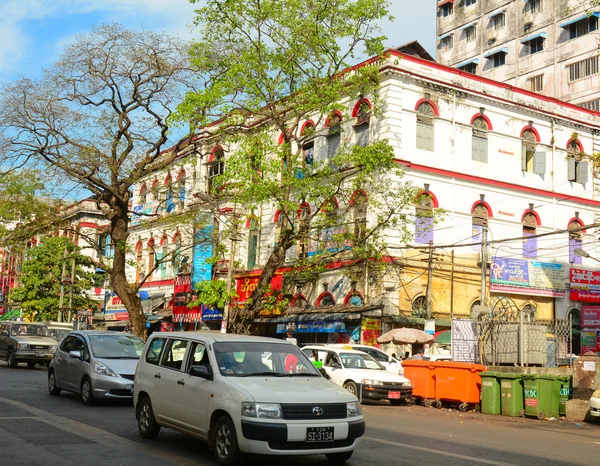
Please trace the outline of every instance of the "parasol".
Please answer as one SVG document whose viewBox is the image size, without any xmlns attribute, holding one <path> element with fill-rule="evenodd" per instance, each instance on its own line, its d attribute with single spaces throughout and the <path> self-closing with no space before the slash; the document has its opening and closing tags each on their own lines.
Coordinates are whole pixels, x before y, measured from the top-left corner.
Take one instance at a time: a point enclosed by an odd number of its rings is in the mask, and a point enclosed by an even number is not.
<svg viewBox="0 0 600 466">
<path fill-rule="evenodd" d="M 434 340 L 434 336 L 421 330 L 410 328 L 400 328 L 398 329 L 394 329 L 384 334 L 377 339 L 377 343 L 411 344 L 425 344 L 430 343 Z"/>
<path fill-rule="evenodd" d="M 444 330 L 442 331 L 436 332 L 434 335 L 434 342 L 439 345 L 450 345 L 451 343 L 451 331 L 449 330 Z"/>
</svg>

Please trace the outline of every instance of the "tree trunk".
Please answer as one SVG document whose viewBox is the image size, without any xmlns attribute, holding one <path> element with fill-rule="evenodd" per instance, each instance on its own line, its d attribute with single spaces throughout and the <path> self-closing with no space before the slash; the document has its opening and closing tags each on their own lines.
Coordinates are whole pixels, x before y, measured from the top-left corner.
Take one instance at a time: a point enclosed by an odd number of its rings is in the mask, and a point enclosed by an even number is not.
<svg viewBox="0 0 600 466">
<path fill-rule="evenodd" d="M 137 286 L 128 284 L 126 273 L 126 259 L 128 231 L 128 213 L 127 205 L 120 205 L 116 202 L 111 217 L 111 236 L 115 246 L 114 251 L 114 255 L 110 278 L 111 287 L 120 299 L 127 310 L 131 326 L 131 330 L 133 334 L 144 339 L 146 338 L 145 319 L 142 307 L 141 301 L 137 294 Z"/>
</svg>

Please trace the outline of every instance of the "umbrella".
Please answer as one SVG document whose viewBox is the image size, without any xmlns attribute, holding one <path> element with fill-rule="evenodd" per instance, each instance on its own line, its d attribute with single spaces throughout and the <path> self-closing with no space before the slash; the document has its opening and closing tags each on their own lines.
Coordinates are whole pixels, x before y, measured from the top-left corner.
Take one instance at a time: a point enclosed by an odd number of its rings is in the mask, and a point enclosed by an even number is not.
<svg viewBox="0 0 600 466">
<path fill-rule="evenodd" d="M 451 331 L 449 330 L 443 330 L 445 331 L 440 331 L 435 333 L 434 336 L 434 342 L 439 345 L 450 345 L 451 343 Z"/>
<path fill-rule="evenodd" d="M 424 344 L 431 343 L 434 339 L 433 335 L 432 335 L 420 330 L 411 328 L 400 328 L 398 329 L 394 329 L 384 334 L 377 339 L 377 343 L 388 343 L 392 342 L 396 344 Z"/>
</svg>

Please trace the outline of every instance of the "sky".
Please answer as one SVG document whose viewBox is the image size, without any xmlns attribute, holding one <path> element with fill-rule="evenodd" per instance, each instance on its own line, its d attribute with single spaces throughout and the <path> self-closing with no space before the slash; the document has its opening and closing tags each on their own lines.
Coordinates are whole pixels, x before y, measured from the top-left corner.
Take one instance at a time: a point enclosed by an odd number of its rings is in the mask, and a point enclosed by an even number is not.
<svg viewBox="0 0 600 466">
<path fill-rule="evenodd" d="M 77 34 L 89 31 L 96 24 L 117 22 L 133 29 L 145 29 L 179 36 L 185 39 L 193 39 L 194 34 L 192 26 L 194 5 L 185 0 L 0 0 L 0 82 L 12 81 L 22 77 L 35 79 L 39 77 L 42 71 L 56 61 L 64 48 Z M 390 10 L 395 19 L 394 23 L 386 22 L 381 25 L 388 39 L 387 46 L 394 47 L 416 39 L 426 48 L 431 55 L 435 57 L 435 0 L 390 0 Z"/>
</svg>

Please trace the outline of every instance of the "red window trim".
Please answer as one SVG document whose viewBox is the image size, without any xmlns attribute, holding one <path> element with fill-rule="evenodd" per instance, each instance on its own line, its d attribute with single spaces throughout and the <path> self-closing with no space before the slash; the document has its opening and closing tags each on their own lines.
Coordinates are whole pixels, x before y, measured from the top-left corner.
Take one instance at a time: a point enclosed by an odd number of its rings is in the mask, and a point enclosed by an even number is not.
<svg viewBox="0 0 600 466">
<path fill-rule="evenodd" d="M 526 125 L 528 126 L 523 127 L 520 133 L 520 137 L 523 138 L 523 135 L 526 130 L 531 130 L 535 136 L 536 140 L 538 143 L 541 141 L 539 133 L 536 128 L 535 128 L 532 126 Z"/>
<path fill-rule="evenodd" d="M 423 190 L 415 197 L 415 203 L 416 203 L 419 197 L 423 195 L 427 195 L 428 196 L 432 199 L 433 203 L 433 208 L 439 208 L 439 203 L 437 198 L 434 193 L 430 191 L 426 192 L 427 191 Z"/>
<path fill-rule="evenodd" d="M 415 111 L 418 111 L 418 107 L 423 103 L 425 103 L 429 104 L 432 108 L 436 117 L 439 117 L 439 110 L 436 104 L 432 100 L 424 98 L 423 98 L 419 100 L 418 100 L 414 108 Z"/>
<path fill-rule="evenodd" d="M 332 293 L 328 291 L 326 292 L 322 292 L 319 296 L 316 301 L 316 307 L 320 307 L 322 299 L 326 296 L 328 295 L 331 296 L 332 299 L 334 303 L 335 306 L 336 302 L 336 301 Z"/>
<path fill-rule="evenodd" d="M 344 306 L 348 306 L 351 299 L 354 295 L 359 295 L 363 301 L 364 304 L 364 296 L 361 292 L 357 291 L 350 291 L 346 296 L 344 299 Z"/>
<path fill-rule="evenodd" d="M 472 116 L 470 123 L 473 126 L 475 119 L 480 118 L 484 119 L 487 125 L 488 129 L 488 131 L 492 131 L 493 129 L 491 121 L 487 116 L 481 113 L 479 113 Z"/>
<path fill-rule="evenodd" d="M 574 140 L 577 144 L 579 148 L 580 153 L 584 152 L 584 150 L 583 145 L 579 139 Z M 568 149 L 570 144 L 574 141 L 573 138 L 570 138 L 567 143 L 566 145 L 567 151 Z"/>
<path fill-rule="evenodd" d="M 302 136 L 307 128 L 312 126 L 316 131 L 316 126 L 313 120 L 312 119 L 308 119 L 310 120 L 305 121 L 302 126 L 300 131 L 300 135 Z"/>
<path fill-rule="evenodd" d="M 474 203 L 471 208 L 471 214 L 473 214 L 475 207 L 480 204 L 484 205 L 488 213 L 488 218 L 493 218 L 493 212 L 491 206 L 485 201 L 477 200 L 479 201 L 474 202 Z"/>
<path fill-rule="evenodd" d="M 529 213 L 533 214 L 536 220 L 536 224 L 539 226 L 541 226 L 541 220 L 539 215 L 535 210 L 531 210 L 527 209 L 523 212 L 521 219 L 521 222 L 523 222 L 526 215 Z"/>
<path fill-rule="evenodd" d="M 574 222 L 579 224 L 581 227 L 585 226 L 585 224 L 581 219 L 577 217 L 574 217 L 570 219 L 567 225 L 567 231 L 570 225 L 570 224 Z M 586 230 L 581 230 L 581 233 L 584 234 L 586 233 Z"/>
<path fill-rule="evenodd" d="M 331 112 L 329 116 L 326 119 L 325 123 L 325 127 L 328 128 L 332 117 L 335 115 L 339 117 L 340 122 L 343 121 L 343 116 L 341 111 L 340 110 L 336 110 L 332 112 Z"/>
<path fill-rule="evenodd" d="M 356 103 L 353 109 L 352 114 L 352 118 L 356 118 L 358 114 L 358 112 L 362 103 L 366 103 L 369 107 L 371 111 L 373 108 L 373 106 L 370 100 L 366 98 L 360 98 Z"/>
</svg>

